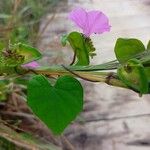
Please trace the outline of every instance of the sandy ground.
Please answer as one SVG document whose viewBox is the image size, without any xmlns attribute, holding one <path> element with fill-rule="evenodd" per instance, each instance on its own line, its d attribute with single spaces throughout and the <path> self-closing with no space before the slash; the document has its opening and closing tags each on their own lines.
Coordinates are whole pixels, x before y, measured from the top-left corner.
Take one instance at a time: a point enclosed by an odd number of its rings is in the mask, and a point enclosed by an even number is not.
<svg viewBox="0 0 150 150">
<path fill-rule="evenodd" d="M 85 88 L 85 100 L 84 111 L 81 115 L 80 122 L 78 121 L 66 129 L 66 135 L 77 150 L 150 150 L 150 96 L 146 95 L 141 98 L 135 93 L 131 91 L 119 88 L 115 88 L 107 85 L 99 83 L 95 84 L 82 82 Z M 125 0 L 127 1 L 119 0 L 70 0 L 68 4 L 62 4 L 59 11 L 56 11 L 55 17 L 43 33 L 43 37 L 39 42 L 39 47 L 44 52 L 47 59 L 42 61 L 42 63 L 48 64 L 65 63 L 69 62 L 72 55 L 66 48 L 62 48 L 59 41 L 61 35 L 75 29 L 74 25 L 67 20 L 67 12 L 72 8 L 78 6 L 90 9 L 97 9 L 102 11 L 109 16 L 112 28 L 110 33 L 106 33 L 102 35 L 96 35 L 92 36 L 98 54 L 92 62 L 94 64 L 98 64 L 115 58 L 113 50 L 114 44 L 118 37 L 127 37 L 125 38 L 133 37 L 141 39 L 146 45 L 150 37 L 150 0 Z M 52 16 L 51 14 L 46 17 L 41 26 L 41 30 L 50 19 Z"/>
</svg>

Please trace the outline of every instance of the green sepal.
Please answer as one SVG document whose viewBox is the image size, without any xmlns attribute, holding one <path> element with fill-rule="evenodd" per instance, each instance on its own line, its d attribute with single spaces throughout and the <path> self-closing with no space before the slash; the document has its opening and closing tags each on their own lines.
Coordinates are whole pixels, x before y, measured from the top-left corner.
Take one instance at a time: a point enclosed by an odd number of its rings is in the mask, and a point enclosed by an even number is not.
<svg viewBox="0 0 150 150">
<path fill-rule="evenodd" d="M 125 64 L 120 66 L 117 70 L 117 74 L 122 81 L 129 87 L 133 89 L 135 91 L 140 93 L 141 94 L 145 94 L 149 93 L 149 85 L 147 76 L 144 68 L 142 64 L 136 59 L 132 59 L 130 60 Z"/>
<path fill-rule="evenodd" d="M 41 58 L 42 56 L 38 49 L 34 48 L 31 46 L 25 44 L 19 43 L 17 45 L 16 43 L 13 47 L 20 55 L 24 56 L 24 63 L 22 64 L 24 64 L 37 60 Z"/>
<path fill-rule="evenodd" d="M 85 40 L 84 38 L 86 48 L 88 51 L 90 57 L 93 58 L 93 56 L 96 56 L 96 53 L 93 52 L 96 50 L 90 37 L 85 37 Z"/>
<path fill-rule="evenodd" d="M 117 38 L 117 42 L 116 42 L 114 50 L 115 50 L 115 54 L 117 59 L 120 63 L 124 63 L 128 61 L 130 59 L 134 58 L 134 56 L 144 51 L 145 51 L 145 47 L 141 41 L 137 39 L 132 38 L 130 39 L 119 38 L 118 40 Z"/>
</svg>

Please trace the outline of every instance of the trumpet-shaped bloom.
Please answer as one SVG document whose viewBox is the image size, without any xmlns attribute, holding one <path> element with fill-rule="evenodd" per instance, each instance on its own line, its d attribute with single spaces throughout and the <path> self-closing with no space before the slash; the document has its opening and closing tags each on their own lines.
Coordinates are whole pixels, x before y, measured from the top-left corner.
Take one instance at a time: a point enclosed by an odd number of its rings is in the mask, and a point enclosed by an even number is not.
<svg viewBox="0 0 150 150">
<path fill-rule="evenodd" d="M 83 34 L 88 37 L 93 33 L 101 34 L 102 33 L 108 31 L 110 31 L 109 19 L 108 18 L 103 12 L 99 11 L 90 11 L 88 12 L 82 8 L 77 8 L 75 9 L 71 12 L 69 14 L 69 19 L 73 21 L 77 26 L 83 30 Z"/>
</svg>

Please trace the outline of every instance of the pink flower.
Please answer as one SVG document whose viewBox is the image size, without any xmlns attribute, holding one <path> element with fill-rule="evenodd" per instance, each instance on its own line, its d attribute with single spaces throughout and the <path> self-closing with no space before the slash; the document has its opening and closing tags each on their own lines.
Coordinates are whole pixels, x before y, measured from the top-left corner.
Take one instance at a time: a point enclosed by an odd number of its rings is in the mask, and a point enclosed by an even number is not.
<svg viewBox="0 0 150 150">
<path fill-rule="evenodd" d="M 100 34 L 107 31 L 110 31 L 110 27 L 108 18 L 105 14 L 100 11 L 90 11 L 88 12 L 82 8 L 77 8 L 75 9 L 71 12 L 69 14 L 69 19 L 73 21 L 76 25 L 82 29 L 84 34 L 85 34 L 85 36 L 89 37 L 92 33 L 96 33 Z"/>
<path fill-rule="evenodd" d="M 23 65 L 24 67 L 35 68 L 41 66 L 35 61 L 28 63 Z"/>
</svg>

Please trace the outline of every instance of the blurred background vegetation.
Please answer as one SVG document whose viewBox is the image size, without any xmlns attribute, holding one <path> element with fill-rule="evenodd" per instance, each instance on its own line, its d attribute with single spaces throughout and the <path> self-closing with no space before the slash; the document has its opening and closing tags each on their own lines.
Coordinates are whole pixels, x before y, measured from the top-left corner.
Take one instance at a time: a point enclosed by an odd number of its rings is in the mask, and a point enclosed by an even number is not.
<svg viewBox="0 0 150 150">
<path fill-rule="evenodd" d="M 10 43 L 12 44 L 20 42 L 34 46 L 35 46 L 42 33 L 39 33 L 40 25 L 44 17 L 48 14 L 55 14 L 56 11 L 60 2 L 64 1 L 66 0 L 0 0 L 0 50 L 7 47 Z M 6 113 L 17 111 L 18 108 L 19 113 L 25 111 L 30 112 L 23 101 L 19 104 L 17 104 L 16 108 L 9 107 L 14 101 L 18 103 L 18 100 L 20 100 L 20 96 L 13 98 L 16 93 L 14 92 L 10 94 L 6 90 L 3 81 L 0 81 L 0 111 L 0 150 L 21 150 L 28 149 L 41 150 L 45 150 L 58 149 L 50 143 L 43 144 L 39 139 L 35 139 L 35 135 L 39 133 L 46 134 L 47 130 L 43 131 L 43 129 L 39 130 L 42 126 L 38 124 L 40 122 L 34 118 L 27 117 L 23 122 L 22 118 L 15 118 L 17 117 L 12 115 L 11 117 Z M 20 130 L 17 126 L 19 120 L 22 123 L 18 125 L 23 127 L 20 128 L 27 128 L 28 132 L 23 132 L 26 130 Z"/>
<path fill-rule="evenodd" d="M 7 44 L 10 40 L 11 43 L 21 42 L 30 44 L 34 44 L 36 43 L 37 35 L 40 23 L 40 22 L 42 19 L 42 17 L 48 13 L 53 13 L 56 8 L 57 4 L 62 0 L 0 0 L 0 42 L 3 43 Z"/>
</svg>

